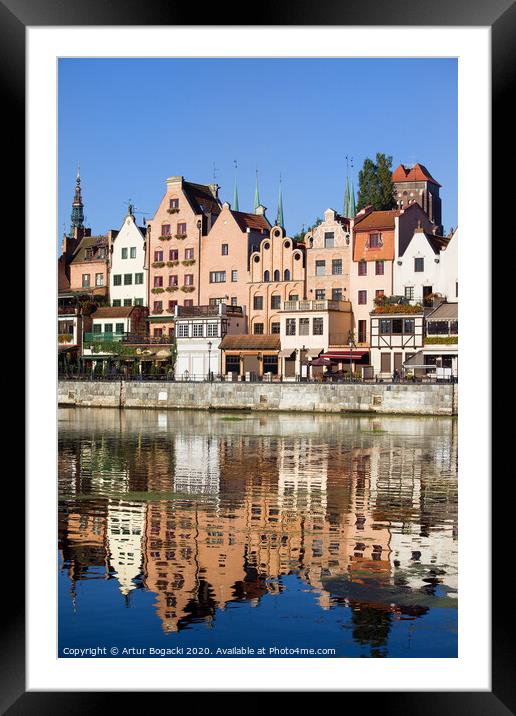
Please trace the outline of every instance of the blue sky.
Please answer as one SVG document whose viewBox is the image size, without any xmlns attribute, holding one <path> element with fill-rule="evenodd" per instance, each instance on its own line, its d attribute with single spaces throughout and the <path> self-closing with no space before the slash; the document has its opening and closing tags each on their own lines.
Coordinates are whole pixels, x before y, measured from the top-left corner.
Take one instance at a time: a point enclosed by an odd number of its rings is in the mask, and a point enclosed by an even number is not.
<svg viewBox="0 0 516 716">
<path fill-rule="evenodd" d="M 154 215 L 164 193 L 166 176 L 179 175 L 199 183 L 211 183 L 215 174 L 222 200 L 232 201 L 236 158 L 237 162 L 240 211 L 252 210 L 256 167 L 259 172 L 260 197 L 271 220 L 276 217 L 279 177 L 281 172 L 286 230 L 291 235 L 312 222 L 329 207 L 342 211 L 347 155 L 354 158 L 355 189 L 363 160 L 381 151 L 393 157 L 393 165 L 422 162 L 441 185 L 444 229 L 457 225 L 457 62 L 453 59 L 92 59 L 59 60 L 58 235 L 69 228 L 76 169 L 80 161 L 86 224 L 97 234 L 122 225 L 129 197 L 148 219 Z"/>
</svg>

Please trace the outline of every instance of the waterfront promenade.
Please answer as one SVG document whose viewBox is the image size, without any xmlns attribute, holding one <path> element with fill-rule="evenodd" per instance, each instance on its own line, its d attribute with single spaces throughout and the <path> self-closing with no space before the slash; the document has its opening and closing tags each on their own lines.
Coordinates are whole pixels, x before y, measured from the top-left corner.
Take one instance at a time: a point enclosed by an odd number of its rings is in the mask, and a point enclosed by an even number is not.
<svg viewBox="0 0 516 716">
<path fill-rule="evenodd" d="M 272 411 L 326 413 L 363 413 L 431 415 L 456 415 L 458 411 L 458 383 L 431 384 L 387 383 L 280 383 L 254 383 L 131 381 L 88 381 L 58 380 L 58 404 L 62 406 L 130 408 Z"/>
</svg>

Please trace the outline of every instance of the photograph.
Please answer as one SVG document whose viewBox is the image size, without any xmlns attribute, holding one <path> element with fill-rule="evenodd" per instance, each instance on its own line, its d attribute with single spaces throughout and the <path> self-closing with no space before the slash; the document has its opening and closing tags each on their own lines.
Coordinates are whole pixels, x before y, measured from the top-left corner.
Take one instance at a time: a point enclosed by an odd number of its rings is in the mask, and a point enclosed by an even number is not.
<svg viewBox="0 0 516 716">
<path fill-rule="evenodd" d="M 57 489 L 56 502 L 57 657 L 61 661 L 105 659 L 442 659 L 456 661 L 459 656 L 458 612 L 460 603 L 459 455 L 459 242 L 463 241 L 459 212 L 459 60 L 455 57 L 59 57 L 57 61 L 57 235 L 47 248 L 56 258 Z"/>
</svg>

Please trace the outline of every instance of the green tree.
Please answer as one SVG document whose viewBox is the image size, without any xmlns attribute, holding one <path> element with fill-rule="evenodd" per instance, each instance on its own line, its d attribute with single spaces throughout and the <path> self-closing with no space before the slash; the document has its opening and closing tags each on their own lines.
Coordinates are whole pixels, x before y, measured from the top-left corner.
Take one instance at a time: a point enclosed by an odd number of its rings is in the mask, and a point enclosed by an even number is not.
<svg viewBox="0 0 516 716">
<path fill-rule="evenodd" d="M 376 153 L 376 163 L 367 157 L 364 161 L 363 167 L 359 174 L 359 182 L 357 210 L 360 210 L 366 206 L 372 205 L 375 210 L 387 210 L 395 207 L 394 190 L 391 171 L 392 163 L 392 157 L 381 153 Z"/>
<path fill-rule="evenodd" d="M 322 220 L 319 216 L 315 221 L 313 225 L 308 227 L 305 231 L 304 226 L 302 230 L 292 237 L 295 242 L 299 242 L 304 243 L 304 239 L 306 235 L 309 231 L 313 231 L 316 227 L 322 223 Z"/>
</svg>

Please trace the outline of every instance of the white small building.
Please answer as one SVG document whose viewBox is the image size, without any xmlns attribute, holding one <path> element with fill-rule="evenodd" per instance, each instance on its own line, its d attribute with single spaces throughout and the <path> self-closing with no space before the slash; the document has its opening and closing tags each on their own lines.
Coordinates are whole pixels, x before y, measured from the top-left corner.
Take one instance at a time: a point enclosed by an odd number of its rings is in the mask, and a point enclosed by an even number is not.
<svg viewBox="0 0 516 716">
<path fill-rule="evenodd" d="M 147 306 L 147 279 L 145 265 L 145 229 L 137 226 L 130 204 L 129 211 L 119 232 L 110 242 L 110 269 L 109 286 L 111 305 L 115 307 L 137 305 Z"/>
<path fill-rule="evenodd" d="M 375 375 L 383 379 L 390 379 L 396 369 L 401 376 L 404 363 L 422 349 L 424 342 L 424 315 L 423 310 L 414 313 L 413 307 L 409 305 L 404 307 L 396 304 L 391 306 L 386 305 L 370 313 L 370 356 Z M 399 311 L 406 307 L 406 312 Z"/>
<path fill-rule="evenodd" d="M 247 327 L 247 318 L 242 307 L 221 303 L 201 306 L 175 306 L 175 333 L 177 354 L 175 369 L 175 381 L 188 380 L 194 380 L 198 381 L 216 379 L 222 374 L 222 353 L 219 346 L 223 337 L 229 335 L 245 334 Z"/>
<path fill-rule="evenodd" d="M 393 281 L 394 287 L 393 294 L 405 296 L 412 303 L 423 303 L 425 299 L 433 294 L 448 295 L 449 286 L 448 277 L 449 270 L 455 275 L 457 270 L 453 271 L 453 260 L 447 260 L 448 245 L 451 237 L 443 237 L 429 232 L 419 225 L 415 230 L 403 253 L 399 253 L 395 259 Z M 455 297 L 455 286 L 453 294 Z"/>
</svg>

